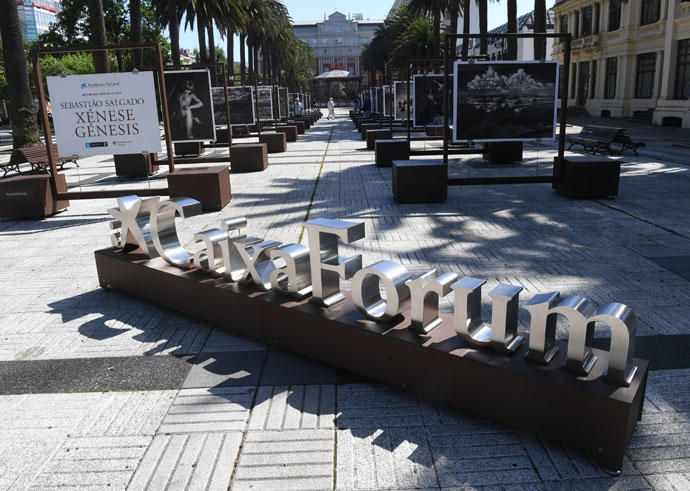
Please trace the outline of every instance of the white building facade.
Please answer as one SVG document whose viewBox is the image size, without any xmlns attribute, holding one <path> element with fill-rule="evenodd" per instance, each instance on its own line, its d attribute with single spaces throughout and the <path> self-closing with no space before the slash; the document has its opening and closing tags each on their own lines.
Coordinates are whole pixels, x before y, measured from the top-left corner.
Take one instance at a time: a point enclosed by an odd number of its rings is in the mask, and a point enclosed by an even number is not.
<svg viewBox="0 0 690 491">
<path fill-rule="evenodd" d="M 656 124 L 690 128 L 690 0 L 563 0 L 554 6 L 556 29 L 560 32 L 570 32 L 573 37 L 571 53 L 570 82 L 568 89 L 568 105 L 583 108 L 591 115 L 610 117 L 636 117 L 649 120 Z M 563 61 L 563 44 L 557 41 L 554 46 L 554 57 Z"/>
<path fill-rule="evenodd" d="M 292 27 L 297 38 L 304 42 L 313 50 L 315 59 L 314 76 L 336 69 L 349 71 L 351 76 L 366 76 L 361 67 L 360 59 L 363 48 L 372 40 L 377 29 L 383 25 L 381 21 L 364 21 L 361 15 L 354 14 L 351 19 L 345 15 L 336 11 L 330 15 L 323 22 L 307 23 L 295 23 Z"/>
</svg>

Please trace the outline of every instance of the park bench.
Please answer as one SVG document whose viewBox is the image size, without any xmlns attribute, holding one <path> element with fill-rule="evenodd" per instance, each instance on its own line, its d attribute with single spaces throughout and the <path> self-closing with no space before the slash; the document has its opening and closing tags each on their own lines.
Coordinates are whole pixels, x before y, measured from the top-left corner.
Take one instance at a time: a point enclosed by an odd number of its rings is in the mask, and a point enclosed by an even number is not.
<svg viewBox="0 0 690 491">
<path fill-rule="evenodd" d="M 637 147 L 644 147 L 646 143 L 637 143 L 632 141 L 626 129 L 622 128 L 592 125 L 585 125 L 579 134 L 568 137 L 570 142 L 569 151 L 574 145 L 579 145 L 583 147 L 585 151 L 595 154 L 600 151 L 605 151 L 611 154 L 620 154 L 629 149 L 634 151 L 637 156 Z"/>
<path fill-rule="evenodd" d="M 30 146 L 21 148 L 14 150 L 8 163 L 0 164 L 0 168 L 4 171 L 3 178 L 11 171 L 15 171 L 19 174 L 22 174 L 20 167 L 22 163 L 28 163 L 31 167 L 31 173 L 38 173 L 45 172 L 49 169 L 47 150 L 46 146 L 42 144 L 37 144 Z M 56 164 L 61 171 L 66 163 L 73 163 L 78 166 L 76 159 L 72 157 L 59 157 L 58 155 Z M 53 145 L 54 154 L 57 155 L 57 146 Z"/>
</svg>

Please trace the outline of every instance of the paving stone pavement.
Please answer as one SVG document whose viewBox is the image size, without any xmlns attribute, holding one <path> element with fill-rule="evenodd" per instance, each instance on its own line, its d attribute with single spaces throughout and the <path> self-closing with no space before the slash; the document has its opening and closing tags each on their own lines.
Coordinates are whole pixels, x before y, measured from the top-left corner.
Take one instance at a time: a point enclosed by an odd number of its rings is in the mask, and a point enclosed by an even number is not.
<svg viewBox="0 0 690 491">
<path fill-rule="evenodd" d="M 614 478 L 590 463 L 581 452 L 281 351 L 122 294 L 99 289 L 92 251 L 109 246 L 107 210 L 115 200 L 73 201 L 67 211 L 43 221 L 0 220 L 0 362 L 118 357 L 175 356 L 191 364 L 184 384 L 173 390 L 137 390 L 137 381 L 131 381 L 131 389 L 114 391 L 100 385 L 79 393 L 0 395 L 0 490 L 9 489 L 418 489 L 556 490 L 627 489 L 690 490 L 690 353 L 683 369 L 650 371 L 644 414 L 630 443 L 622 475 Z M 343 250 L 363 253 L 365 263 L 391 258 L 417 273 L 435 268 L 488 279 L 488 289 L 503 281 L 523 285 L 523 298 L 549 290 L 584 294 L 600 305 L 616 300 L 632 306 L 639 318 L 638 333 L 642 336 L 690 335 L 690 282 L 651 258 L 690 256 L 690 168 L 674 159 L 666 162 L 649 153 L 622 159 L 621 195 L 614 200 L 570 201 L 555 194 L 545 185 L 451 187 L 447 203 L 432 205 L 396 205 L 391 198 L 391 171 L 373 166 L 373 157 L 341 109 L 335 122 L 322 120 L 283 154 L 271 154 L 266 172 L 232 175 L 233 201 L 223 211 L 194 217 L 182 224 L 181 235 L 191 245 L 192 233 L 215 224 L 223 217 L 244 215 L 250 222 L 246 233 L 285 242 L 305 240 L 303 221 L 324 216 L 365 221 L 367 238 Z M 500 170 L 472 161 L 453 161 L 452 172 L 460 174 L 547 172 L 555 150 L 552 146 L 526 147 L 527 165 Z M 107 185 L 132 186 L 115 179 L 108 159 L 94 157 L 67 171 L 69 185 L 92 189 Z M 520 312 L 521 328 L 525 328 L 529 317 Z M 450 309 L 452 297 L 442 307 Z"/>
</svg>

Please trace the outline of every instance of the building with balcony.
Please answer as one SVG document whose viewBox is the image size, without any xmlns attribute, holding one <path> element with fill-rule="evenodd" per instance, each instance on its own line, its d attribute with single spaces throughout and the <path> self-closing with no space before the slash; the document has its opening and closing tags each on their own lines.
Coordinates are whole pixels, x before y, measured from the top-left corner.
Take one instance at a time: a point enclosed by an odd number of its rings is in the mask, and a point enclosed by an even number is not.
<svg viewBox="0 0 690 491">
<path fill-rule="evenodd" d="M 382 21 L 375 21 L 363 20 L 362 14 L 355 14 L 350 18 L 337 11 L 330 15 L 323 22 L 303 23 L 296 23 L 292 25 L 296 37 L 307 44 L 314 51 L 315 64 L 313 72 L 314 76 L 333 70 L 344 70 L 349 72 L 352 77 L 361 77 L 366 78 L 360 63 L 360 58 L 363 47 L 372 40 L 377 29 L 382 25 Z"/>
<path fill-rule="evenodd" d="M 553 7 L 558 32 L 569 32 L 573 35 L 568 93 L 568 105 L 583 108 L 591 115 L 607 117 L 634 117 L 650 120 L 656 124 L 690 128 L 690 0 L 562 0 Z M 563 43 L 555 42 L 553 57 L 564 61 Z"/>
<path fill-rule="evenodd" d="M 61 0 L 41 0 L 40 2 L 24 1 L 17 1 L 17 8 L 20 21 L 23 31 L 22 33 L 25 41 L 34 41 L 42 34 L 48 31 L 51 23 L 56 22 L 57 15 L 61 8 Z"/>
</svg>

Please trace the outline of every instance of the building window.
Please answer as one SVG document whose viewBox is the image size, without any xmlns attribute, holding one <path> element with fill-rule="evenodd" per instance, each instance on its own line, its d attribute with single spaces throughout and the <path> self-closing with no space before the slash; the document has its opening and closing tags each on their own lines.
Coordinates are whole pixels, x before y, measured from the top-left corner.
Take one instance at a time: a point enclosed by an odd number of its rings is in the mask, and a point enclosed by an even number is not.
<svg viewBox="0 0 690 491">
<path fill-rule="evenodd" d="M 571 91 L 570 89 L 571 94 L 570 96 L 571 98 L 575 98 L 576 91 L 577 85 L 577 80 L 576 76 L 577 70 L 577 64 L 573 62 L 570 75 L 571 87 Z"/>
<path fill-rule="evenodd" d="M 641 0 L 641 12 L 640 25 L 645 25 L 657 22 L 659 20 L 660 12 L 660 0 Z"/>
<path fill-rule="evenodd" d="M 580 15 L 579 11 L 575 11 L 575 21 L 573 37 L 578 38 L 580 35 Z"/>
<path fill-rule="evenodd" d="M 675 86 L 675 91 L 674 95 L 676 99 L 690 99 L 690 38 L 678 41 L 677 68 Z"/>
<path fill-rule="evenodd" d="M 620 28 L 621 8 L 621 0 L 611 0 L 609 5 L 608 22 L 608 31 L 615 31 Z"/>
<path fill-rule="evenodd" d="M 606 58 L 605 88 L 605 92 L 604 97 L 607 99 L 611 99 L 615 98 L 616 94 L 617 74 L 617 57 Z"/>
<path fill-rule="evenodd" d="M 635 90 L 635 98 L 652 98 L 653 94 L 654 80 L 656 64 L 656 53 L 646 53 L 638 55 L 637 60 L 636 85 Z"/>
<path fill-rule="evenodd" d="M 590 98 L 597 98 L 596 90 L 597 86 L 596 87 L 597 77 L 597 62 L 598 61 L 594 60 L 591 63 L 591 81 L 590 94 Z"/>
<path fill-rule="evenodd" d="M 560 23 L 559 32 L 561 33 L 565 33 L 569 32 L 568 29 L 568 16 L 564 15 L 560 17 Z"/>
<path fill-rule="evenodd" d="M 598 34 L 600 30 L 601 9 L 599 3 L 596 3 L 595 5 L 594 12 L 595 16 L 594 14 L 593 32 L 594 34 Z"/>
<path fill-rule="evenodd" d="M 582 10 L 582 36 L 588 36 L 592 34 L 593 16 L 593 8 L 591 5 L 586 7 Z"/>
</svg>

